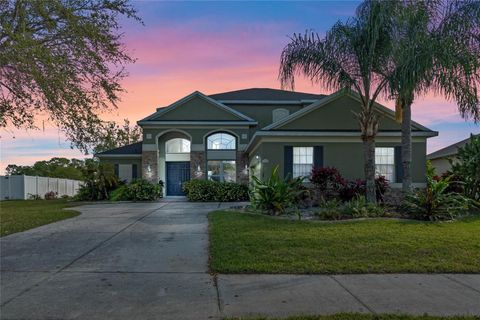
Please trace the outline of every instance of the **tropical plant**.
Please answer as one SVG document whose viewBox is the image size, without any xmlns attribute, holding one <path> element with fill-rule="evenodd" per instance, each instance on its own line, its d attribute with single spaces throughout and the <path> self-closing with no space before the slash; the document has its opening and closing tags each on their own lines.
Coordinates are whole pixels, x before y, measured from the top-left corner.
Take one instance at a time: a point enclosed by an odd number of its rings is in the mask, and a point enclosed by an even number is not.
<svg viewBox="0 0 480 320">
<path fill-rule="evenodd" d="M 318 210 L 315 214 L 316 215 L 321 219 L 324 220 L 340 220 L 342 217 L 342 204 L 340 200 L 336 199 L 331 199 L 329 200 L 324 200 L 320 202 Z"/>
<path fill-rule="evenodd" d="M 332 167 L 314 167 L 311 172 L 310 180 L 315 186 L 321 194 L 322 198 L 328 199 L 334 196 L 338 195 L 343 186 L 345 182 L 340 173 L 336 168 Z"/>
<path fill-rule="evenodd" d="M 67 0 L 45 1 L 4 0 L 0 2 L 0 92 L 0 127 L 33 128 L 39 123 L 38 118 L 46 117 L 63 131 L 71 143 L 85 152 L 88 145 L 96 136 L 101 122 L 97 113 L 115 108 L 122 90 L 121 81 L 126 75 L 125 66 L 134 61 L 123 45 L 120 20 L 129 18 L 140 20 L 134 7 L 126 0 L 103 0 L 73 1 Z"/>
<path fill-rule="evenodd" d="M 388 8 L 379 1 L 366 1 L 357 11 L 356 17 L 345 22 L 337 22 L 327 33 L 323 39 L 316 33 L 294 34 L 290 43 L 282 50 L 279 75 L 282 87 L 294 88 L 295 74 L 302 74 L 309 78 L 312 82 L 322 84 L 325 88 L 333 90 L 345 89 L 354 91 L 358 94 L 361 101 L 361 111 L 355 115 L 360 128 L 364 151 L 365 164 L 364 169 L 366 181 L 366 196 L 368 202 L 375 202 L 375 160 L 374 156 L 375 144 L 375 138 L 378 131 L 379 115 L 374 109 L 375 103 L 378 97 L 386 89 L 387 81 L 382 74 L 388 72 L 387 58 L 392 46 L 390 15 Z"/>
<path fill-rule="evenodd" d="M 452 164 L 452 168 L 454 177 L 460 177 L 462 184 L 464 194 L 468 197 L 477 201 L 480 201 L 480 135 L 472 135 L 469 142 L 463 147 L 459 148 L 456 159 Z"/>
<path fill-rule="evenodd" d="M 480 2 L 475 0 L 427 1 L 419 0 L 412 1 L 382 1 L 378 2 L 389 8 L 393 18 L 393 27 L 388 29 L 391 33 L 391 38 L 395 39 L 391 48 L 391 57 L 388 62 L 391 68 L 390 73 L 383 73 L 383 69 L 378 70 L 389 79 L 389 87 L 390 95 L 396 99 L 396 120 L 402 123 L 402 139 L 403 191 L 410 191 L 412 182 L 411 173 L 412 150 L 411 133 L 411 106 L 416 98 L 432 90 L 443 95 L 448 99 L 456 101 L 461 116 L 479 121 L 480 115 L 478 88 L 480 84 Z"/>
<path fill-rule="evenodd" d="M 458 193 L 446 192 L 450 183 L 449 178 L 443 179 L 434 179 L 435 171 L 430 162 L 427 162 L 427 171 L 426 175 L 427 181 L 427 185 L 425 189 L 421 189 L 407 194 L 403 206 L 404 210 L 414 218 L 422 220 L 451 220 L 460 215 L 467 213 L 473 204 L 472 200 Z"/>
<path fill-rule="evenodd" d="M 343 213 L 353 218 L 372 217 L 379 217 L 387 215 L 387 210 L 384 205 L 371 203 L 366 203 L 365 198 L 360 196 L 356 196 L 356 197 L 349 201 L 350 202 L 345 203 Z"/>
<path fill-rule="evenodd" d="M 255 176 L 252 176 L 253 184 L 253 188 L 251 194 L 251 199 L 253 207 L 264 212 L 266 212 L 271 215 L 278 215 L 286 213 L 287 210 L 295 206 L 295 201 L 299 193 L 304 192 L 300 187 L 303 182 L 303 177 L 294 178 L 292 179 L 289 175 L 283 179 L 279 177 L 278 168 L 278 164 L 273 170 L 270 177 L 264 181 L 261 180 Z"/>
<path fill-rule="evenodd" d="M 109 193 L 117 187 L 119 183 L 118 179 L 115 175 L 113 165 L 97 161 L 92 159 L 87 159 L 85 165 L 84 169 L 83 167 L 84 182 L 81 186 L 76 197 L 79 200 L 105 200 L 109 198 Z"/>
</svg>

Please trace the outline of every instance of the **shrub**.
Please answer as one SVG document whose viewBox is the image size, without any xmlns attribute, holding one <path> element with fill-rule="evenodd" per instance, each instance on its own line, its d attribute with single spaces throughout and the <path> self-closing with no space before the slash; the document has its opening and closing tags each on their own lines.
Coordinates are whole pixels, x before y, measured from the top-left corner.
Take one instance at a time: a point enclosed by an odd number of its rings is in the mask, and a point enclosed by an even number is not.
<svg viewBox="0 0 480 320">
<path fill-rule="evenodd" d="M 296 206 L 296 199 L 304 190 L 299 189 L 303 182 L 303 178 L 299 178 L 291 179 L 289 175 L 283 179 L 279 177 L 278 170 L 278 166 L 275 166 L 270 177 L 264 181 L 260 180 L 256 176 L 252 176 L 253 182 L 252 201 L 252 205 L 257 209 L 272 215 L 284 214 L 289 209 Z"/>
<path fill-rule="evenodd" d="M 323 167 L 321 168 L 313 168 L 311 174 L 310 180 L 322 194 L 326 198 L 328 199 L 334 196 L 336 196 L 343 187 L 346 182 L 341 176 L 339 172 L 336 168 L 330 167 Z"/>
<path fill-rule="evenodd" d="M 125 185 L 120 185 L 119 187 L 110 192 L 109 197 L 110 200 L 113 201 L 123 201 L 128 200 L 126 196 L 126 192 L 127 186 Z"/>
<path fill-rule="evenodd" d="M 365 197 L 361 196 L 357 196 L 345 204 L 343 212 L 347 215 L 351 216 L 352 218 L 371 217 L 379 217 L 387 215 L 387 211 L 385 206 L 378 204 L 371 203 L 367 203 Z"/>
<path fill-rule="evenodd" d="M 320 219 L 325 220 L 340 220 L 342 217 L 342 202 L 337 199 L 332 199 L 330 200 L 325 200 L 320 202 L 318 211 L 315 213 Z"/>
<path fill-rule="evenodd" d="M 138 201 L 148 201 L 155 200 L 159 199 L 162 195 L 162 190 L 159 184 L 155 184 L 143 179 L 139 179 L 133 181 L 129 184 L 125 186 L 125 191 L 124 189 L 123 194 L 127 200 Z M 121 195 L 121 189 L 118 193 Z"/>
<path fill-rule="evenodd" d="M 183 189 L 189 201 L 218 201 L 222 202 L 237 201 L 245 201 L 249 199 L 248 186 L 243 184 L 228 182 L 221 182 L 209 180 L 203 180 L 197 179 L 188 181 L 183 184 Z"/>
<path fill-rule="evenodd" d="M 428 161 L 427 164 L 427 188 L 415 191 L 407 195 L 404 203 L 403 208 L 409 215 L 416 219 L 436 221 L 437 220 L 451 220 L 460 215 L 467 213 L 473 204 L 473 201 L 457 193 L 451 192 L 447 192 L 450 183 L 449 178 L 443 179 L 435 179 L 435 174 L 434 169 Z"/>
<path fill-rule="evenodd" d="M 480 135 L 474 136 L 472 135 L 469 142 L 463 147 L 458 150 L 456 162 L 452 164 L 452 170 L 454 175 L 461 178 L 463 182 L 463 191 L 464 195 L 479 202 L 480 200 Z"/>
<path fill-rule="evenodd" d="M 91 201 L 108 199 L 109 193 L 116 188 L 119 184 L 118 178 L 115 176 L 112 164 L 102 163 L 91 159 L 86 161 L 85 166 L 82 170 L 86 181 L 81 186 L 75 198 L 82 201 Z"/>
<path fill-rule="evenodd" d="M 365 181 L 360 179 L 356 179 L 358 180 L 350 181 L 346 181 L 342 187 L 339 192 L 339 196 L 342 201 L 348 201 L 354 198 L 365 194 Z"/>
<path fill-rule="evenodd" d="M 48 191 L 50 192 L 45 193 L 44 198 L 46 200 L 53 200 L 57 199 L 58 195 L 58 193 L 53 191 Z"/>
</svg>

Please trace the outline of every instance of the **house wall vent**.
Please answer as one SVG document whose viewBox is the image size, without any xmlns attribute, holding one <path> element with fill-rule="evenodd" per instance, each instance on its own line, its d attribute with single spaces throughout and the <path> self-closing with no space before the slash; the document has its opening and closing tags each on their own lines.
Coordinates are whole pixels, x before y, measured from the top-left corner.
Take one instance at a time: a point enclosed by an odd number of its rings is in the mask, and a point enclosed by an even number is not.
<svg viewBox="0 0 480 320">
<path fill-rule="evenodd" d="M 282 108 L 277 108 L 279 109 L 274 109 L 272 113 L 272 117 L 273 123 L 274 123 L 288 116 L 289 114 L 289 110 Z"/>
</svg>

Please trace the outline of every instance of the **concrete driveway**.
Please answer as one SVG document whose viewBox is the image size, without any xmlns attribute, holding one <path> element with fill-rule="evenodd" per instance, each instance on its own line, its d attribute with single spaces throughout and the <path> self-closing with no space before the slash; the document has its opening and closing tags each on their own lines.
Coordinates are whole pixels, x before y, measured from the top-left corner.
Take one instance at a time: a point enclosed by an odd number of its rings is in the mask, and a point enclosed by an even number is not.
<svg viewBox="0 0 480 320">
<path fill-rule="evenodd" d="M 77 217 L 9 236 L 0 239 L 1 261 L 0 319 L 204 319 L 261 314 L 273 316 L 282 316 L 298 314 L 320 314 L 342 312 L 436 314 L 440 315 L 463 314 L 480 314 L 480 275 L 221 275 L 214 277 L 208 273 L 208 254 L 207 213 L 233 204 L 206 203 L 161 202 L 157 203 L 127 203 L 90 205 L 77 208 L 83 213 Z"/>
</svg>

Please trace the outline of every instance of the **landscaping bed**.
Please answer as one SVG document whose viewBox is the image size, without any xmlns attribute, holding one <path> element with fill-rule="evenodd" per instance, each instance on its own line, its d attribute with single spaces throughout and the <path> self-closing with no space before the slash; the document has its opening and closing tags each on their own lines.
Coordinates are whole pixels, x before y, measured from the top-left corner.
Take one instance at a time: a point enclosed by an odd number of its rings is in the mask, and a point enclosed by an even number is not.
<svg viewBox="0 0 480 320">
<path fill-rule="evenodd" d="M 63 210 L 72 205 L 65 199 L 59 199 L 55 200 L 20 200 L 2 201 L 0 204 L 0 236 L 4 236 L 23 231 L 47 224 L 79 215 L 79 212 L 72 210 Z"/>
<path fill-rule="evenodd" d="M 347 273 L 480 273 L 480 216 L 446 222 L 429 222 L 395 219 L 370 219 L 358 221 L 324 222 L 291 221 L 283 219 L 276 219 L 268 216 L 229 211 L 219 211 L 209 214 L 210 230 L 210 267 L 212 272 L 223 273 L 320 273 L 324 274 Z"/>
</svg>

